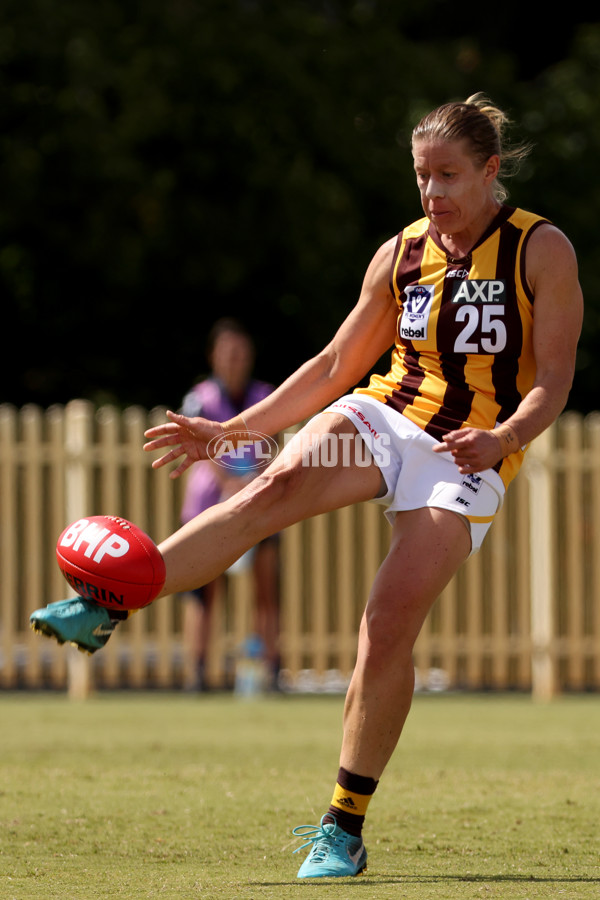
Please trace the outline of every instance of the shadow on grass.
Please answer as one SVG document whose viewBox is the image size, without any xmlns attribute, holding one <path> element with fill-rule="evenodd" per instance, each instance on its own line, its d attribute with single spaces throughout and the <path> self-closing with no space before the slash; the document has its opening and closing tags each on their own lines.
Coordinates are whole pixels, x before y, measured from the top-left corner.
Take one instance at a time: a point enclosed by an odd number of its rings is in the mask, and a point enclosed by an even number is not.
<svg viewBox="0 0 600 900">
<path fill-rule="evenodd" d="M 315 887 L 322 885 L 331 885 L 342 882 L 346 887 L 365 888 L 379 884 L 395 884 L 399 885 L 468 883 L 479 884 L 487 883 L 510 884 L 551 884 L 555 885 L 592 884 L 600 885 L 600 877 L 545 877 L 530 875 L 512 875 L 508 874 L 490 875 L 428 875 L 379 876 L 372 874 L 356 877 L 349 877 L 341 879 L 331 878 L 296 879 L 273 882 L 250 882 L 258 887 L 296 886 Z"/>
</svg>

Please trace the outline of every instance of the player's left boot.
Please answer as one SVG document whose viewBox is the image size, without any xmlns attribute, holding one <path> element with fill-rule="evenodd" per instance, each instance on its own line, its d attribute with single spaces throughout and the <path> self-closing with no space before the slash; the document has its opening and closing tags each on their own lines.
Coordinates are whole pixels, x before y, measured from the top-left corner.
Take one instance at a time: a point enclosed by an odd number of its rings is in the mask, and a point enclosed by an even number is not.
<svg viewBox="0 0 600 900">
<path fill-rule="evenodd" d="M 367 868 L 367 853 L 361 837 L 356 837 L 345 832 L 336 822 L 324 823 L 324 815 L 319 826 L 299 826 L 292 831 L 295 836 L 309 839 L 293 852 L 297 852 L 312 844 L 311 849 L 298 872 L 297 878 L 342 877 L 361 875 Z"/>
<path fill-rule="evenodd" d="M 30 623 L 33 630 L 46 636 L 56 639 L 59 644 L 72 643 L 80 650 L 91 654 L 104 647 L 118 623 L 119 619 L 110 615 L 107 609 L 80 596 L 69 599 L 55 602 L 32 613 L 30 617 Z"/>
</svg>

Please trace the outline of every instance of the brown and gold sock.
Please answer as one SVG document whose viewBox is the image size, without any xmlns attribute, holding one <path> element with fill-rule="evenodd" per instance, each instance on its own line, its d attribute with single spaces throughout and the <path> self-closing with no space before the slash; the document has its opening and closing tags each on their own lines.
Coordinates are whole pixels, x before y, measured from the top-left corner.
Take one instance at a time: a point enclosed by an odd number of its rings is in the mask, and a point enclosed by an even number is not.
<svg viewBox="0 0 600 900">
<path fill-rule="evenodd" d="M 379 782 L 371 778 L 354 774 L 341 767 L 338 773 L 337 781 L 330 806 L 324 818 L 325 822 L 335 821 L 346 832 L 357 837 L 361 835 L 368 804 Z"/>
</svg>

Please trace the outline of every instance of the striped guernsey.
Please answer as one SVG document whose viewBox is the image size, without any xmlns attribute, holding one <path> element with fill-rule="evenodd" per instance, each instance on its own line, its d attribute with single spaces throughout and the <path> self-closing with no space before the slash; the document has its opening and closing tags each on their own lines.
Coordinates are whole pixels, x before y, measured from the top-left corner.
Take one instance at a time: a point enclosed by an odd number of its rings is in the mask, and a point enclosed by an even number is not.
<svg viewBox="0 0 600 900">
<path fill-rule="evenodd" d="M 525 252 L 529 235 L 547 219 L 522 210 L 504 206 L 465 259 L 450 258 L 435 229 L 426 217 L 405 228 L 398 236 L 391 272 L 391 287 L 399 308 L 398 324 L 390 371 L 385 376 L 373 375 L 367 387 L 356 389 L 393 407 L 437 439 L 462 426 L 492 429 L 510 416 L 533 385 L 535 374 L 533 343 L 533 294 L 526 281 Z M 524 455 L 522 450 L 500 461 L 496 467 L 506 487 L 518 472 Z"/>
</svg>

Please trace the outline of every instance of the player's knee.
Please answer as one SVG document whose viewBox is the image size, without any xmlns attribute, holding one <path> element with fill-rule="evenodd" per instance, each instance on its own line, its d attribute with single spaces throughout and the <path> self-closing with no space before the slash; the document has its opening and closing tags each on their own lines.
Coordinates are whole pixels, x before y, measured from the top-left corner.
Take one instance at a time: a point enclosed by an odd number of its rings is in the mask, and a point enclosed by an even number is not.
<svg viewBox="0 0 600 900">
<path fill-rule="evenodd" d="M 410 623 L 397 610 L 393 611 L 388 605 L 382 603 L 373 605 L 367 608 L 361 632 L 361 639 L 364 643 L 367 657 L 372 665 L 386 667 L 392 662 L 399 663 L 407 659 L 412 659 L 412 654 L 416 637 Z"/>
<path fill-rule="evenodd" d="M 302 489 L 304 474 L 300 467 L 290 466 L 273 466 L 265 470 L 255 478 L 249 487 L 243 502 L 249 504 L 256 515 L 268 516 L 271 511 L 280 511 L 298 497 Z"/>
</svg>

